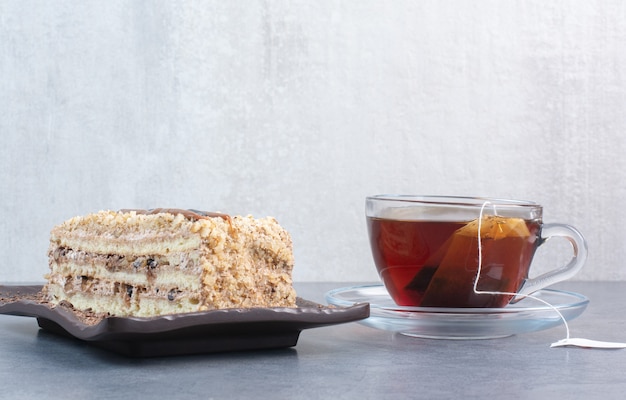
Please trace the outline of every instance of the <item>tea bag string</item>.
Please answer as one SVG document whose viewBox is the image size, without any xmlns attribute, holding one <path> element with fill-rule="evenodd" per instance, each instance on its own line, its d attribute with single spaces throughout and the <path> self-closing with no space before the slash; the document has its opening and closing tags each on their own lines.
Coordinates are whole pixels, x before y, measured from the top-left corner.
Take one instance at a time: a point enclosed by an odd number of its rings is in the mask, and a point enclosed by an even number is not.
<svg viewBox="0 0 626 400">
<path fill-rule="evenodd" d="M 478 290 L 478 282 L 480 278 L 482 269 L 482 240 L 481 236 L 482 224 L 485 209 L 488 205 L 492 205 L 495 215 L 497 216 L 496 206 L 489 201 L 485 201 L 482 205 L 480 211 L 478 222 L 477 245 L 478 243 L 478 263 L 477 274 L 473 286 L 474 293 L 478 294 L 501 295 L 518 296 L 535 300 L 544 304 L 556 312 L 560 318 L 562 320 L 566 330 L 566 340 L 570 340 L 570 330 L 567 321 L 561 312 L 554 306 L 545 300 L 529 294 L 520 294 L 511 292 L 489 291 L 482 291 Z"/>
</svg>

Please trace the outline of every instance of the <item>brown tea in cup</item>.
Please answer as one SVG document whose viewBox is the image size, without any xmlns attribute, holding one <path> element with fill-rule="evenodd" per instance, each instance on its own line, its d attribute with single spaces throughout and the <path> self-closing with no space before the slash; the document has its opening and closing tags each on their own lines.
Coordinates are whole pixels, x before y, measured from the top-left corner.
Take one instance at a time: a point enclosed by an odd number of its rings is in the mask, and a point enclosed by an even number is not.
<svg viewBox="0 0 626 400">
<path fill-rule="evenodd" d="M 442 307 L 504 307 L 515 297 L 513 293 L 526 294 L 572 276 L 581 268 L 586 256 L 586 244 L 578 232 L 565 224 L 542 224 L 542 207 L 534 203 L 504 200 L 418 196 L 375 196 L 367 198 L 367 223 L 373 257 L 380 276 L 387 290 L 396 303 L 403 306 Z M 575 256 L 565 268 L 553 271 L 535 279 L 528 279 L 530 265 L 537 248 L 549 236 L 563 236 L 571 241 L 575 249 Z M 495 215 L 482 214 L 485 202 L 494 204 Z M 503 294 L 487 294 L 482 292 L 502 292 Z"/>
</svg>

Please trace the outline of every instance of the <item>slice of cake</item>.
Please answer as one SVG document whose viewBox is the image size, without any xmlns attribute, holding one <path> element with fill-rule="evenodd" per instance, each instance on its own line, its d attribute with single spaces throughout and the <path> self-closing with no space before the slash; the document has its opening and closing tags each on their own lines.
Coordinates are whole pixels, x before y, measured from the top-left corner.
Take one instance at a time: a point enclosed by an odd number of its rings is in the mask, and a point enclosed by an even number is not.
<svg viewBox="0 0 626 400">
<path fill-rule="evenodd" d="M 141 210 L 103 211 L 93 214 L 73 218 L 53 228 L 50 237 L 49 260 L 50 271 L 43 291 L 53 305 L 66 300 L 76 308 L 108 313 L 119 316 L 148 316 L 229 308 L 272 307 L 295 307 L 296 295 L 292 285 L 293 256 L 291 237 L 271 216 L 261 219 L 178 209 L 156 209 L 147 211 Z"/>
</svg>

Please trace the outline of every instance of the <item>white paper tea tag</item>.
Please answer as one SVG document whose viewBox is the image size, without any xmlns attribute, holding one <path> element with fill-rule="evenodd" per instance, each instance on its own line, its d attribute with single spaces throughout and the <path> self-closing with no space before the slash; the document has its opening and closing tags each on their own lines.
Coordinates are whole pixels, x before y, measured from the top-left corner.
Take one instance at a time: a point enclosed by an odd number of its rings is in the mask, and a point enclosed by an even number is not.
<svg viewBox="0 0 626 400">
<path fill-rule="evenodd" d="M 626 343 L 612 342 L 608 342 L 592 340 L 581 338 L 567 338 L 551 344 L 551 348 L 558 347 L 578 347 L 585 348 L 608 349 L 622 349 L 626 348 Z"/>
<path fill-rule="evenodd" d="M 523 295 L 524 298 L 530 298 L 545 304 L 557 313 L 563 323 L 566 330 L 566 338 L 551 344 L 550 348 L 561 347 L 574 347 L 590 349 L 626 349 L 626 343 L 597 341 L 581 338 L 570 338 L 570 333 L 569 326 L 566 319 L 556 307 L 544 300 L 532 295 Z M 491 204 L 488 200 L 482 205 L 477 223 L 478 223 L 477 243 L 478 245 L 478 268 L 473 290 L 477 294 L 491 294 L 518 295 L 514 293 L 491 291 L 479 291 L 477 288 L 479 279 L 481 275 L 482 261 L 482 238 L 481 234 L 484 211 L 486 206 Z M 494 215 L 498 215 L 494 206 Z"/>
</svg>

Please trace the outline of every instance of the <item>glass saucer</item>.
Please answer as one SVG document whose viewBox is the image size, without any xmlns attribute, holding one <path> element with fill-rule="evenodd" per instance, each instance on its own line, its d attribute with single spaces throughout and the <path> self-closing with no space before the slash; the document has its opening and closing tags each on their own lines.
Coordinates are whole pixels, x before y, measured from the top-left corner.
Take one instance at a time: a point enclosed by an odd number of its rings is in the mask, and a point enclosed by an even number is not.
<svg viewBox="0 0 626 400">
<path fill-rule="evenodd" d="M 556 311 L 543 303 L 532 298 L 526 298 L 502 308 L 453 308 L 411 307 L 399 306 L 391 299 L 383 285 L 370 285 L 339 288 L 326 293 L 326 299 L 329 304 L 345 307 L 358 303 L 370 303 L 370 317 L 358 322 L 364 325 L 383 330 L 401 333 L 408 336 L 437 339 L 486 339 L 506 337 L 511 335 L 544 330 L 564 323 Z M 568 321 L 577 317 L 585 310 L 589 302 L 587 297 L 576 293 L 551 289 L 544 289 L 534 293 L 533 296 L 542 299 L 556 308 Z"/>
</svg>

